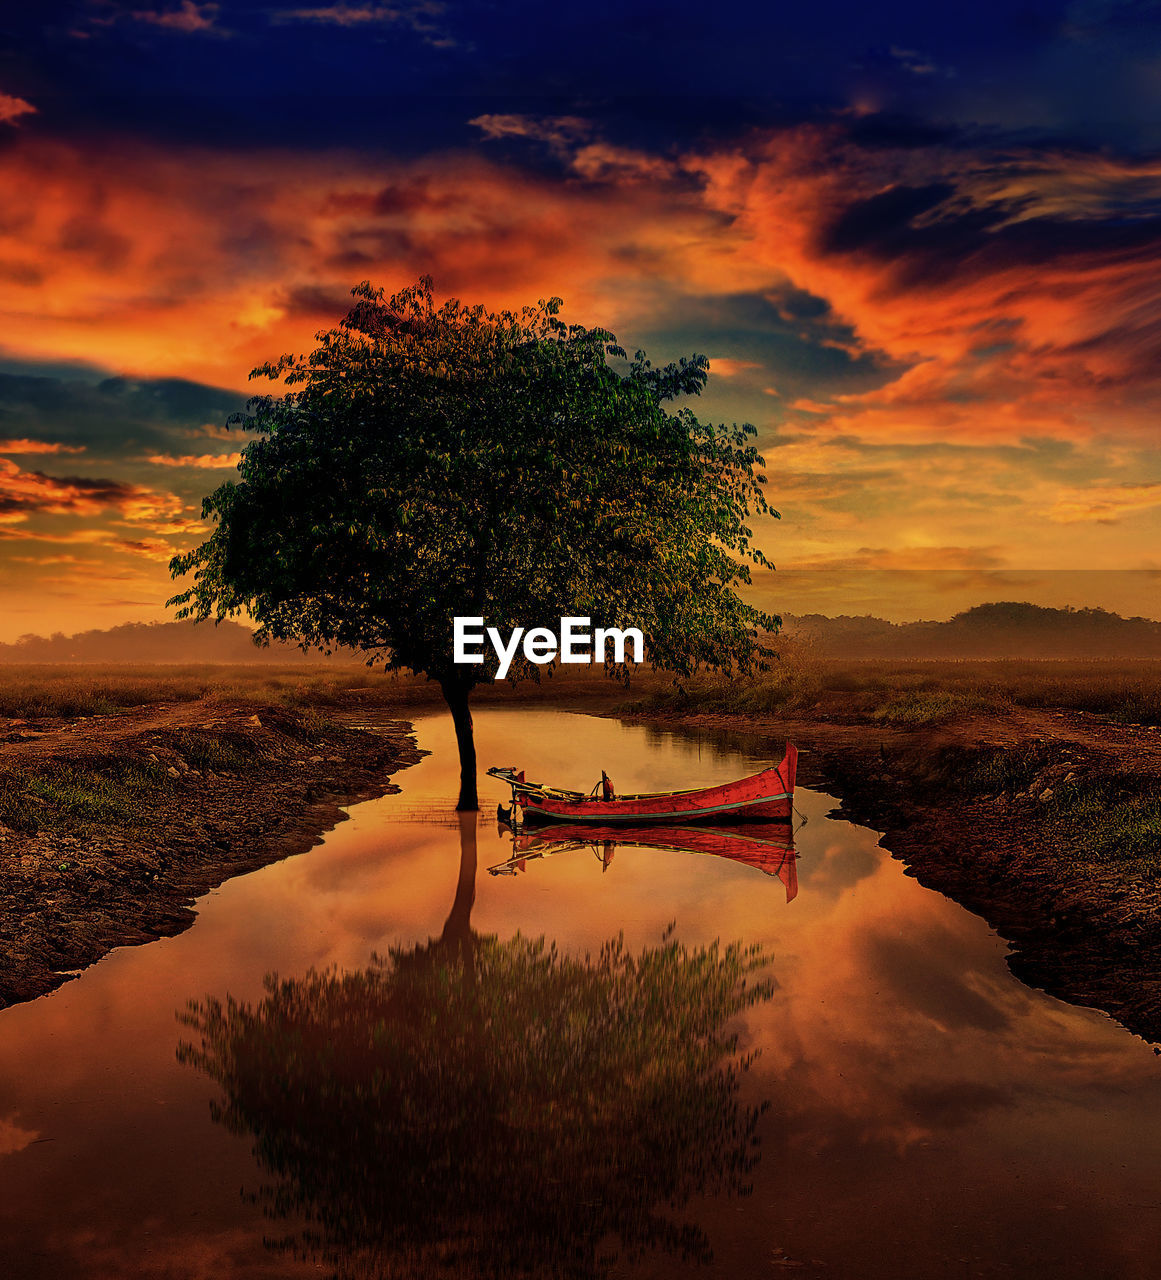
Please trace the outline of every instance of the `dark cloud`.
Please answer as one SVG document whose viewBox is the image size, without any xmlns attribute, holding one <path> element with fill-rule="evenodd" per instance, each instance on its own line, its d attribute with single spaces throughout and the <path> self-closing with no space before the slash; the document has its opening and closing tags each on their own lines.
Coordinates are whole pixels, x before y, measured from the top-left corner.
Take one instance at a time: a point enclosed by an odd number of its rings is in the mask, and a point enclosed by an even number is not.
<svg viewBox="0 0 1161 1280">
<path fill-rule="evenodd" d="M 0 458 L 0 515 L 22 518 L 38 513 L 91 515 L 114 509 L 136 516 L 174 508 L 175 502 L 169 495 L 161 495 L 138 485 L 110 479 L 51 475 L 42 471 L 25 471 L 9 460 Z"/>
<path fill-rule="evenodd" d="M 942 1132 L 955 1128 L 960 1128 L 991 1111 L 1013 1107 L 1015 1100 L 1011 1090 L 964 1079 L 956 1081 L 937 1081 L 911 1084 L 902 1092 L 901 1101 L 919 1123 Z"/>
<path fill-rule="evenodd" d="M 288 135 L 304 146 L 345 143 L 399 153 L 468 141 L 467 119 L 516 110 L 568 115 L 581 108 L 656 142 L 858 110 L 858 128 L 868 145 L 901 146 L 920 136 L 947 135 L 949 121 L 1062 127 L 1115 142 L 1158 135 L 1156 104 L 1145 69 L 1161 52 L 1161 27 L 1154 7 L 1042 0 L 1033 11 L 1001 0 L 978 0 L 969 22 L 953 8 L 895 0 L 869 6 L 803 6 L 716 5 L 711 14 L 696 0 L 651 4 L 546 5 L 537 0 L 409 4 L 341 3 L 271 4 L 264 0 L 122 4 L 50 0 L 38 5 L 9 6 L 5 36 L 20 72 L 3 88 L 38 105 L 34 127 L 77 133 L 116 131 L 224 146 L 282 143 Z"/>
<path fill-rule="evenodd" d="M 103 222 L 84 216 L 77 216 L 69 220 L 62 229 L 58 245 L 63 252 L 89 258 L 103 269 L 114 269 L 124 263 L 130 251 L 131 241 L 124 235 L 107 227 Z"/>
<path fill-rule="evenodd" d="M 909 1007 L 927 1014 L 938 1023 L 953 1029 L 973 1028 L 992 1033 L 1002 1032 L 1010 1022 L 1010 1010 L 979 992 L 971 982 L 975 974 L 963 942 L 948 931 L 933 927 L 926 933 L 905 938 L 884 934 L 869 934 L 865 941 L 868 970 L 904 996 Z"/>
<path fill-rule="evenodd" d="M 39 471 L 26 473 L 31 490 L 26 493 L 11 493 L 0 490 L 0 512 L 37 511 L 50 508 L 60 511 L 71 511 L 115 506 L 128 500 L 134 495 L 135 486 L 111 480 L 51 476 Z"/>
<path fill-rule="evenodd" d="M 91 375 L 32 372 L 36 365 L 9 365 L 0 365 L 0 436 L 85 446 L 90 455 L 112 459 L 139 453 L 143 447 L 166 447 L 193 427 L 223 423 L 229 414 L 243 407 L 245 397 L 237 393 L 181 379 L 134 379 L 117 376 L 98 379 Z"/>
<path fill-rule="evenodd" d="M 43 271 L 33 264 L 18 262 L 0 262 L 0 279 L 15 284 L 25 286 L 36 286 L 42 284 L 45 277 Z"/>
<path fill-rule="evenodd" d="M 825 252 L 846 253 L 870 250 L 884 254 L 913 248 L 916 232 L 915 219 L 946 201 L 955 191 L 953 184 L 941 182 L 917 187 L 896 186 L 854 203 L 844 210 L 821 236 L 821 246 Z M 981 230 L 994 225 L 999 215 L 993 211 L 989 211 L 979 225 Z"/>
<path fill-rule="evenodd" d="M 353 301 L 349 290 L 327 288 L 323 286 L 299 286 L 284 291 L 277 296 L 276 303 L 290 317 L 330 317 L 335 321 L 343 317 L 351 309 Z"/>
<path fill-rule="evenodd" d="M 789 284 L 758 293 L 685 298 L 674 311 L 680 315 L 680 326 L 652 325 L 642 330 L 638 338 L 651 354 L 666 358 L 703 349 L 709 340 L 714 348 L 709 355 L 757 363 L 785 401 L 800 395 L 828 395 L 857 393 L 884 385 L 906 367 L 883 359 L 878 353 L 860 348 L 853 329 L 835 318 L 827 301 Z M 720 389 L 720 379 L 715 381 L 711 366 L 711 389 Z"/>
<path fill-rule="evenodd" d="M 867 148 L 902 149 L 925 149 L 935 146 L 977 145 L 978 132 L 945 123 L 912 118 L 888 112 L 876 112 L 855 118 L 847 127 L 852 141 Z"/>
</svg>

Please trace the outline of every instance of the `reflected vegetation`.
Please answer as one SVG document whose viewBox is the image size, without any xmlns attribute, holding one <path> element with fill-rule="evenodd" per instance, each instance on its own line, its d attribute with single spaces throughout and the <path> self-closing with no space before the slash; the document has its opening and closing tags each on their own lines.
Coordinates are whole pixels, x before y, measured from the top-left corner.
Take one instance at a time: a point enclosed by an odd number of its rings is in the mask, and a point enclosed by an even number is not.
<svg viewBox="0 0 1161 1280">
<path fill-rule="evenodd" d="M 314 972 L 288 981 L 269 974 L 259 1004 L 205 999 L 182 1015 L 197 1041 L 181 1045 L 178 1057 L 215 1080 L 223 1091 L 213 1117 L 236 1134 L 250 1137 L 266 1182 L 256 1194 L 271 1218 L 284 1220 L 288 1233 L 271 1246 L 325 1264 L 338 1276 L 602 1277 L 617 1262 L 657 1248 L 688 1260 L 710 1260 L 710 1238 L 683 1213 L 692 1196 L 716 1192 L 746 1194 L 758 1157 L 760 1108 L 744 1104 L 739 1088 L 753 1055 L 740 1054 L 733 1020 L 775 989 L 759 948 L 735 944 L 688 948 L 667 932 L 658 944 L 633 954 L 619 938 L 582 957 L 564 955 L 542 939 L 480 935 L 470 928 L 477 863 L 475 816 L 461 815 L 459 876 L 453 905 L 440 936 L 412 949 L 394 949 L 361 970 Z"/>
<path fill-rule="evenodd" d="M 716 725 L 711 727 L 676 723 L 661 725 L 643 721 L 638 727 L 642 732 L 645 744 L 650 750 L 661 751 L 699 759 L 729 754 L 735 755 L 748 762 L 764 765 L 769 762 L 772 751 L 779 749 L 783 740 L 750 731 L 737 731 Z"/>
<path fill-rule="evenodd" d="M 787 904 L 798 895 L 797 858 L 790 829 L 785 823 L 749 824 L 742 828 L 716 828 L 691 825 L 679 826 L 607 827 L 560 824 L 532 829 L 519 828 L 511 831 L 512 852 L 509 858 L 488 868 L 491 875 L 515 875 L 526 871 L 530 862 L 556 854 L 582 850 L 591 852 L 604 871 L 609 870 L 618 847 L 642 848 L 719 857 L 752 867 L 768 875 L 777 877 L 785 887 Z"/>
</svg>

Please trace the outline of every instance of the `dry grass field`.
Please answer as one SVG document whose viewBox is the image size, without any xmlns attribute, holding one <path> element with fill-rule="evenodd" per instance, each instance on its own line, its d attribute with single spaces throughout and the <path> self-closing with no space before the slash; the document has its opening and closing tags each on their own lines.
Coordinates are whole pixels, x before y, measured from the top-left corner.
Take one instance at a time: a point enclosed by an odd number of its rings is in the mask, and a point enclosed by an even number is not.
<svg viewBox="0 0 1161 1280">
<path fill-rule="evenodd" d="M 113 714 L 143 705 L 201 701 L 250 702 L 302 708 L 338 706 L 357 701 L 360 705 L 407 706 L 442 701 L 438 685 L 418 675 L 384 673 L 359 664 L 322 663 L 315 665 L 240 665 L 0 664 L 0 716 L 28 720 L 44 718 L 64 719 Z M 474 696 L 476 701 L 573 700 L 615 702 L 626 699 L 625 687 L 586 667 L 545 674 L 540 684 L 496 682 L 479 686 Z M 667 688 L 668 678 L 647 673 L 634 680 L 633 691 Z"/>
<path fill-rule="evenodd" d="M 483 684 L 473 694 L 475 701 L 596 701 L 638 712 L 834 715 L 903 726 L 937 724 L 972 713 L 1000 713 L 1013 706 L 1077 710 L 1127 724 L 1161 725 L 1161 660 L 870 660 L 818 658 L 806 647 L 785 643 L 772 669 L 745 678 L 699 675 L 682 681 L 643 669 L 627 688 L 588 668 L 546 673 L 540 684 Z M 207 700 L 326 707 L 358 701 L 361 705 L 418 705 L 441 700 L 437 684 L 409 674 L 388 675 L 359 664 L 310 666 L 206 665 L 0 665 L 0 716 L 27 719 L 105 715 L 141 705 Z"/>
<path fill-rule="evenodd" d="M 1009 707 L 1056 708 L 1086 712 L 1126 724 L 1161 724 L 1161 660 L 1052 660 L 1036 661 L 954 660 L 822 659 L 788 647 L 773 669 L 743 680 L 701 675 L 678 685 L 661 686 L 631 704 L 636 711 L 736 713 L 743 716 L 775 713 L 809 717 L 812 713 L 858 718 L 902 726 L 935 724 L 976 713 L 1001 713 Z"/>
</svg>

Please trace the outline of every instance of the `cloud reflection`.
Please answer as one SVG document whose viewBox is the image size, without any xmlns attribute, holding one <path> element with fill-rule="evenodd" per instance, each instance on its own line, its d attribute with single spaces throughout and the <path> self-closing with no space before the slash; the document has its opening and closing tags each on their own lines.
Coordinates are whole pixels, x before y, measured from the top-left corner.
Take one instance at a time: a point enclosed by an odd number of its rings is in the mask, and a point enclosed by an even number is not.
<svg viewBox="0 0 1161 1280">
<path fill-rule="evenodd" d="M 362 970 L 311 972 L 299 979 L 266 978 L 266 997 L 257 1005 L 210 999 L 191 1006 L 184 1019 L 201 1041 L 181 1046 L 180 1056 L 219 1083 L 224 1094 L 213 1115 L 232 1132 L 253 1137 L 257 1161 L 271 1180 L 257 1193 L 267 1212 L 292 1230 L 276 1247 L 335 1267 L 339 1276 L 423 1275 L 605 1277 L 619 1256 L 634 1259 L 655 1248 L 694 1262 L 713 1257 L 707 1233 L 677 1212 L 694 1197 L 712 1191 L 746 1193 L 757 1158 L 759 1109 L 739 1103 L 740 1078 L 752 1058 L 738 1058 L 730 1023 L 740 1011 L 770 997 L 771 983 L 751 978 L 764 961 L 755 947 L 687 947 L 669 938 L 634 955 L 619 938 L 582 958 L 564 956 L 544 941 L 478 935 L 470 927 L 477 861 L 475 815 L 461 815 L 461 864 L 455 899 L 441 936 L 411 949 L 397 948 Z"/>
</svg>

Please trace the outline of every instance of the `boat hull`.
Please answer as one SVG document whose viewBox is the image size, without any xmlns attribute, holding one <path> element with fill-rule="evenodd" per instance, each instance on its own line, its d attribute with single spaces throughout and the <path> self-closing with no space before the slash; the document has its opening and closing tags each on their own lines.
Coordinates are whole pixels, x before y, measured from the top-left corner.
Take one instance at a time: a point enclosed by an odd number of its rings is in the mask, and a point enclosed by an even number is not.
<svg viewBox="0 0 1161 1280">
<path fill-rule="evenodd" d="M 786 756 L 780 764 L 749 777 L 714 787 L 689 791 L 625 797 L 612 800 L 555 796 L 549 792 L 523 791 L 516 797 L 525 821 L 538 822 L 592 824 L 603 826 L 691 823 L 714 823 L 790 821 L 798 750 L 788 743 Z"/>
<path fill-rule="evenodd" d="M 513 875 L 526 870 L 529 862 L 559 853 L 599 847 L 603 869 L 608 869 L 617 850 L 627 847 L 715 856 L 748 866 L 780 880 L 786 888 L 786 902 L 792 901 L 798 893 L 796 855 L 790 830 L 785 824 L 776 822 L 724 828 L 701 827 L 689 825 L 666 827 L 600 826 L 557 824 L 514 833 L 512 858 L 488 869 L 491 875 Z"/>
</svg>

